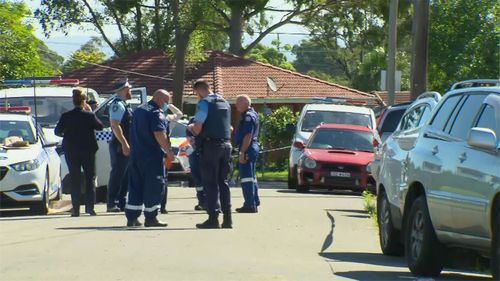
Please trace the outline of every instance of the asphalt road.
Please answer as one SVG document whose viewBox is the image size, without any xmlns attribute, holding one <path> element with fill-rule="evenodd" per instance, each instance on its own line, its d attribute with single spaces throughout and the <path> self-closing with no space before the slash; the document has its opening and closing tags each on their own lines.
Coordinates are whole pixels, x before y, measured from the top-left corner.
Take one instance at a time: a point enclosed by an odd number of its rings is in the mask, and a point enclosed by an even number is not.
<svg viewBox="0 0 500 281">
<path fill-rule="evenodd" d="M 24 213 L 2 214 L 0 221 L 0 280 L 234 280 L 432 280 L 428 278 L 416 278 L 409 273 L 403 258 L 384 257 L 379 250 L 377 232 L 374 223 L 363 210 L 362 197 L 347 193 L 321 193 L 299 194 L 283 189 L 261 189 L 262 204 L 258 214 L 234 214 L 234 230 L 198 230 L 193 226 L 207 217 L 203 212 L 192 211 L 196 201 L 194 188 L 170 188 L 168 205 L 169 215 L 160 215 L 160 219 L 169 222 L 168 228 L 150 228 L 128 229 L 124 226 L 126 222 L 124 214 L 106 214 L 104 205 L 97 205 L 98 217 L 83 216 L 78 218 L 71 218 L 68 213 L 56 213 L 46 216 L 30 216 Z M 440 280 L 492 280 L 481 275 L 459 272 L 445 271 Z M 239 207 L 242 203 L 241 190 L 232 188 L 233 207 Z"/>
</svg>

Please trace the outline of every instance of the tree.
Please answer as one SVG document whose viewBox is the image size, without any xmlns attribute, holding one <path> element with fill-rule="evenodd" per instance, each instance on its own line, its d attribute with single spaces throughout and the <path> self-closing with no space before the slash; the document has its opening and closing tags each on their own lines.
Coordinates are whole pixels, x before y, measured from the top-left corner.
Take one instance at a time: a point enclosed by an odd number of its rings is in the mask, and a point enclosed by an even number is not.
<svg viewBox="0 0 500 281">
<path fill-rule="evenodd" d="M 287 58 L 285 54 L 279 51 L 275 48 L 265 46 L 260 43 L 253 48 L 247 56 L 247 58 L 251 59 L 276 66 L 293 71 L 295 71 L 294 67 L 291 63 L 287 61 Z M 291 49 L 291 46 L 285 46 L 285 49 Z M 278 43 L 274 41 L 272 45 L 277 45 Z"/>
<path fill-rule="evenodd" d="M 57 72 L 53 65 L 49 64 L 46 60 L 42 61 L 40 57 L 39 52 L 48 50 L 47 46 L 33 35 L 33 27 L 22 20 L 30 14 L 25 4 L 21 2 L 11 2 L 0 0 L 0 34 L 0 79 L 18 79 L 33 76 L 48 76 L 56 74 Z"/>
<path fill-rule="evenodd" d="M 387 41 L 386 37 L 388 16 L 389 12 L 388 1 L 382 0 L 374 1 L 340 1 L 329 5 L 322 10 L 320 14 L 308 20 L 306 27 L 312 32 L 312 39 L 294 48 L 299 60 L 295 64 L 299 71 L 309 71 L 313 70 L 317 73 L 325 73 L 339 81 L 347 81 L 349 86 L 366 91 L 378 89 L 380 71 L 386 67 L 386 57 Z M 398 57 L 406 58 L 410 48 L 411 23 L 409 15 L 410 11 L 410 4 L 403 0 L 399 5 L 398 40 Z M 311 63 L 320 65 L 316 68 L 310 65 Z M 403 72 L 403 78 L 410 75 Z"/>
<path fill-rule="evenodd" d="M 102 43 L 100 39 L 96 37 L 94 37 L 82 46 L 70 56 L 69 60 L 64 64 L 63 68 L 63 72 L 68 73 L 85 67 L 89 64 L 86 62 L 95 63 L 99 63 L 103 62 L 106 55 L 98 48 L 102 46 Z"/>
<path fill-rule="evenodd" d="M 478 78 L 498 78 L 500 71 L 500 52 L 498 47 L 500 26 L 498 17 L 500 9 L 500 2 L 493 0 L 483 0 L 480 5 L 474 1 L 461 0 L 451 1 L 438 0 L 431 2 L 429 41 L 429 64 L 428 81 L 429 89 L 444 92 L 456 81 Z"/>
<path fill-rule="evenodd" d="M 268 6 L 270 0 L 210 0 L 209 2 L 214 10 L 222 20 L 222 24 L 220 21 L 204 20 L 205 24 L 226 33 L 229 38 L 229 52 L 240 56 L 244 56 L 260 43 L 263 38 L 278 28 L 289 23 L 298 24 L 302 24 L 307 21 L 306 19 L 312 16 L 328 4 L 336 1 L 332 0 L 287 0 L 286 2 L 292 5 L 292 9 L 280 9 Z M 271 11 L 283 14 L 279 21 L 271 25 L 265 13 Z M 243 33 L 246 32 L 251 35 L 258 32 L 259 34 L 249 45 L 243 48 Z M 294 19 L 303 14 L 304 22 L 299 22 Z"/>
</svg>

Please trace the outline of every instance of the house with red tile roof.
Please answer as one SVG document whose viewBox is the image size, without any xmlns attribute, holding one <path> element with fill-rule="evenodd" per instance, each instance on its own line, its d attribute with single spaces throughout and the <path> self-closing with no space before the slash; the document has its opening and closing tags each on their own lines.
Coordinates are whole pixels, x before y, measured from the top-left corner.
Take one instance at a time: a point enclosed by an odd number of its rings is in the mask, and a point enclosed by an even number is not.
<svg viewBox="0 0 500 281">
<path fill-rule="evenodd" d="M 220 93 L 229 100 L 234 100 L 238 94 L 248 94 L 257 103 L 261 103 L 265 100 L 269 103 L 307 103 L 314 97 L 333 97 L 370 100 L 377 99 L 374 95 L 284 69 L 271 65 L 247 59 L 219 51 L 209 51 L 206 59 L 196 63 L 187 63 L 186 70 L 184 97 L 184 103 L 196 103 L 192 90 L 192 83 L 196 80 L 201 78 L 206 80 L 212 87 L 213 91 Z M 73 72 L 64 74 L 64 78 L 73 78 L 80 79 L 82 87 L 91 87 L 100 93 L 111 92 L 112 85 L 120 79 L 127 77 L 134 87 L 146 87 L 149 95 L 156 89 L 163 88 L 171 91 L 173 87 L 172 75 L 175 67 L 172 59 L 167 56 L 163 51 L 149 50 L 107 61 L 99 65 L 92 65 Z M 273 78 L 278 88 L 276 92 L 268 91 L 267 77 Z"/>
</svg>

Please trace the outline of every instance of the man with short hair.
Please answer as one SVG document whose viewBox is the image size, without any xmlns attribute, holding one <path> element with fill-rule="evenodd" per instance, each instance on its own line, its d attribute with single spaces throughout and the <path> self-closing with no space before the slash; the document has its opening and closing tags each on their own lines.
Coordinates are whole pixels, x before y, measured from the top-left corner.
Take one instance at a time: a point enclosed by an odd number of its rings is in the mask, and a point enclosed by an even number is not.
<svg viewBox="0 0 500 281">
<path fill-rule="evenodd" d="M 129 140 L 130 134 L 130 126 L 132 118 L 132 112 L 126 101 L 131 98 L 131 90 L 132 86 L 129 84 L 128 79 L 124 79 L 114 85 L 113 90 L 116 93 L 111 102 L 109 108 L 109 113 L 110 123 L 113 135 L 109 144 L 109 148 L 111 167 L 110 175 L 108 185 L 107 208 L 107 212 L 119 212 L 124 209 L 125 203 L 125 199 L 128 187 L 128 176 L 127 169 L 130 150 Z"/>
<path fill-rule="evenodd" d="M 255 110 L 251 107 L 251 98 L 247 95 L 239 95 L 236 100 L 236 108 L 241 114 L 240 122 L 235 135 L 235 143 L 239 148 L 239 161 L 238 161 L 240 180 L 244 197 L 244 204 L 241 208 L 237 208 L 236 211 L 240 213 L 257 213 L 258 211 L 257 207 L 260 205 L 260 200 L 258 194 L 258 187 L 256 175 L 256 164 L 259 151 L 258 139 L 259 123 L 258 115 Z"/>
<path fill-rule="evenodd" d="M 135 110 L 132 122 L 130 139 L 131 143 L 130 160 L 129 170 L 130 176 L 128 200 L 125 208 L 125 212 L 127 219 L 127 226 L 132 227 L 137 227 L 143 225 L 137 220 L 144 208 L 145 221 L 144 226 L 149 227 L 165 227 L 168 225 L 162 222 L 157 219 L 158 212 L 164 192 L 166 176 L 165 174 L 164 157 L 169 161 L 173 161 L 174 157 L 166 133 L 168 130 L 168 123 L 163 112 L 166 111 L 170 97 L 167 91 L 161 89 L 154 92 L 153 97 L 150 101 L 140 106 Z"/>
<path fill-rule="evenodd" d="M 230 168 L 231 154 L 232 147 L 230 142 L 231 128 L 230 120 L 231 118 L 231 109 L 229 103 L 221 96 L 210 91 L 207 81 L 202 80 L 197 80 L 194 84 L 193 89 L 200 99 L 195 117 L 194 118 L 194 123 L 188 126 L 193 133 L 200 138 L 200 158 L 201 172 L 204 190 L 206 195 L 207 211 L 209 218 L 204 222 L 196 225 L 197 228 L 207 229 L 212 228 L 220 228 L 218 217 L 221 210 L 223 214 L 223 219 L 222 228 L 232 228 L 231 203 L 230 192 L 228 182 L 228 177 Z"/>
</svg>

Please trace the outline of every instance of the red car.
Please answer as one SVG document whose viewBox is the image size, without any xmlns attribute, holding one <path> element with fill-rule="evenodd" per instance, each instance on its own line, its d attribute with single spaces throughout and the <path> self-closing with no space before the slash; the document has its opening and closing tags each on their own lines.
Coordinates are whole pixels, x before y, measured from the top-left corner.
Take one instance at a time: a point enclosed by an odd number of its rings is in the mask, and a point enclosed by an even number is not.
<svg viewBox="0 0 500 281">
<path fill-rule="evenodd" d="M 371 175 L 367 170 L 367 166 L 374 158 L 374 147 L 376 143 L 372 130 L 368 127 L 353 125 L 323 124 L 317 127 L 309 139 L 306 145 L 299 143 L 294 145 L 301 145 L 305 148 L 303 155 L 299 161 L 298 170 L 298 192 L 308 192 L 310 188 L 339 189 L 349 189 L 355 191 L 369 190 L 375 191 L 375 183 Z"/>
</svg>

